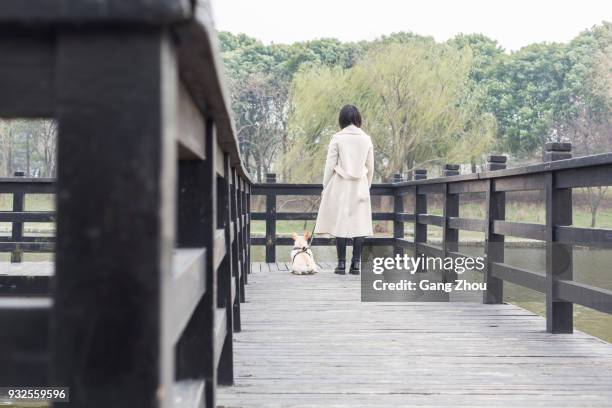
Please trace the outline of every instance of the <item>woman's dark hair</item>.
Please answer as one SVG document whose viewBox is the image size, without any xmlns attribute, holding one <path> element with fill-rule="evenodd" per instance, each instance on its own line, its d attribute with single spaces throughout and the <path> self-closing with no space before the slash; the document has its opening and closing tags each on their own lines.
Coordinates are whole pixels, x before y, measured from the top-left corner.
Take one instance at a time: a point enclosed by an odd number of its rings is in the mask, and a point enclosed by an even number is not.
<svg viewBox="0 0 612 408">
<path fill-rule="evenodd" d="M 356 106 L 350 105 L 346 105 L 342 107 L 339 116 L 339 124 L 341 129 L 342 129 L 352 124 L 358 127 L 361 127 L 362 121 L 361 115 L 359 111 Z"/>
</svg>

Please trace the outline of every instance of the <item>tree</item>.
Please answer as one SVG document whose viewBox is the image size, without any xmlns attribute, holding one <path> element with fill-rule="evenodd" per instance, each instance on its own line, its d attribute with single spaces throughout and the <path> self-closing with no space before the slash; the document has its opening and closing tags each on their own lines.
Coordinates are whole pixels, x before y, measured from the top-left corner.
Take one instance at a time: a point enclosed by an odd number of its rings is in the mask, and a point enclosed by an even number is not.
<svg viewBox="0 0 612 408">
<path fill-rule="evenodd" d="M 270 171 L 276 152 L 284 137 L 285 130 L 288 83 L 282 67 L 288 56 L 286 46 L 265 46 L 258 41 L 244 35 L 233 35 L 229 33 L 220 33 L 220 40 L 226 69 L 230 77 L 229 85 L 233 110 L 242 154 L 247 165 L 256 175 L 258 181 L 262 180 L 265 173 Z"/>
<path fill-rule="evenodd" d="M 285 89 L 277 86 L 267 77 L 262 74 L 255 73 L 236 80 L 241 82 L 233 84 L 232 99 L 234 110 L 238 112 L 236 123 L 241 150 L 247 164 L 254 172 L 258 181 L 262 181 L 265 174 L 271 170 L 272 164 L 285 133 L 286 121 L 285 117 L 286 113 L 285 107 L 287 97 Z"/>
<path fill-rule="evenodd" d="M 229 75 L 232 104 L 242 153 L 247 165 L 256 174 L 257 180 L 261 181 L 265 173 L 271 171 L 278 154 L 284 155 L 287 150 L 287 120 L 290 108 L 289 97 L 290 84 L 295 73 L 304 67 L 321 65 L 351 67 L 358 58 L 362 49 L 362 44 L 343 43 L 335 39 L 323 39 L 293 44 L 289 46 L 276 44 L 264 45 L 260 42 L 243 34 L 235 35 L 223 31 L 219 36 L 226 69 Z"/>
<path fill-rule="evenodd" d="M 346 103 L 354 103 L 360 108 L 365 120 L 364 129 L 372 136 L 376 152 L 376 170 L 380 178 L 386 179 L 395 172 L 459 157 L 466 153 L 481 155 L 493 135 L 494 125 L 492 116 L 480 114 L 462 97 L 471 62 L 471 53 L 458 51 L 446 45 L 436 45 L 418 38 L 403 43 L 393 42 L 372 47 L 358 63 L 350 69 L 319 67 L 297 73 L 292 89 L 292 114 L 290 120 L 290 135 L 292 148 L 284 158 L 284 167 L 292 169 L 292 180 L 316 180 L 322 167 L 329 137 L 337 131 L 336 117 L 339 108 Z"/>
<path fill-rule="evenodd" d="M 13 162 L 13 135 L 16 122 L 11 120 L 0 120 L 0 176 L 5 177 L 12 176 Z"/>
<path fill-rule="evenodd" d="M 57 125 L 55 121 L 47 119 L 12 119 L 10 120 L 0 120 L 0 176 L 13 176 L 15 171 L 23 171 L 27 177 L 55 177 Z"/>
<path fill-rule="evenodd" d="M 560 112 L 553 125 L 550 139 L 556 141 L 572 141 L 574 148 L 574 153 L 578 155 L 589 155 L 612 151 L 612 24 L 605 23 L 582 33 L 567 46 L 567 55 L 570 65 L 563 88 L 567 103 Z M 595 227 L 599 207 L 608 190 L 607 187 L 588 187 L 587 192 L 591 214 L 591 227 Z"/>
<path fill-rule="evenodd" d="M 530 155 L 546 141 L 549 135 L 552 120 L 559 116 L 561 108 L 568 102 L 563 99 L 567 97 L 563 91 L 563 84 L 569 65 L 565 53 L 565 46 L 560 44 L 533 44 L 509 55 L 504 56 L 494 68 L 491 76 L 487 81 L 487 98 L 486 105 L 497 118 L 499 128 L 498 137 L 505 150 L 520 157 Z"/>
<path fill-rule="evenodd" d="M 335 114 L 340 104 L 350 101 L 372 109 L 368 114 L 382 154 L 378 167 L 387 173 L 414 166 L 435 162 L 434 156 L 439 154 L 438 160 L 470 161 L 474 172 L 485 150 L 509 154 L 516 161 L 532 160 L 538 156 L 543 142 L 551 140 L 571 140 L 578 147 L 586 144 L 606 152 L 612 148 L 604 138 L 610 134 L 610 110 L 602 93 L 610 72 L 605 62 L 610 54 L 610 23 L 604 23 L 582 33 L 568 44 L 543 43 L 530 45 L 508 54 L 493 40 L 481 34 L 461 34 L 440 45 L 432 38 L 408 32 L 394 33 L 369 42 L 346 43 L 330 38 L 290 44 L 264 44 L 243 34 L 220 33 L 221 47 L 230 82 L 233 108 L 244 158 L 260 179 L 265 172 L 275 170 L 282 179 L 294 178 L 287 171 L 296 168 L 295 162 L 304 163 L 301 157 L 288 153 L 307 142 L 308 162 L 315 166 L 329 134 L 335 130 Z M 436 104 L 443 100 L 434 98 L 436 87 L 423 87 L 437 77 L 444 81 L 457 80 L 443 85 L 436 91 L 454 105 L 442 111 Z M 404 99 L 394 113 L 389 83 L 395 80 Z M 428 130 L 424 133 L 406 132 L 400 113 L 406 105 L 412 109 L 407 115 L 409 126 Z M 397 55 L 392 59 L 382 51 L 405 46 L 413 60 Z M 386 97 L 388 113 L 372 102 L 381 89 Z M 423 106 L 423 100 L 435 107 L 432 112 L 421 110 L 418 116 L 409 116 Z M 431 123 L 434 112 L 446 112 L 447 117 L 440 116 L 435 125 Z M 306 180 L 310 169 L 304 168 L 294 175 Z M 391 65 L 387 68 L 373 58 L 376 53 Z M 387 145 L 383 142 L 387 136 L 395 139 Z M 432 60 L 443 65 L 433 67 Z M 388 146 L 398 146 L 403 153 Z M 279 166 L 280 156 L 286 162 Z M 400 139 L 407 145 L 397 145 Z"/>
<path fill-rule="evenodd" d="M 488 114 L 492 113 L 492 109 L 488 106 L 487 100 L 489 89 L 490 79 L 493 75 L 495 67 L 499 64 L 504 55 L 504 50 L 497 42 L 481 34 L 459 34 L 446 43 L 457 50 L 468 51 L 472 53 L 472 63 L 470 69 L 468 81 L 464 90 L 462 103 L 464 103 L 474 110 L 474 117 L 489 117 L 489 125 L 492 125 L 493 120 Z M 469 159 L 473 173 L 477 171 L 477 165 L 478 155 L 470 155 L 470 157 L 464 157 L 459 160 L 462 161 Z M 499 143 L 499 138 L 496 144 L 489 144 L 494 148 L 501 151 L 505 150 L 503 143 Z M 480 125 L 477 121 L 469 123 L 476 132 Z M 495 119 L 495 126 L 497 126 L 497 120 Z M 463 151 L 470 151 L 468 148 Z"/>
<path fill-rule="evenodd" d="M 54 177 L 56 173 L 56 156 L 57 122 L 53 120 L 41 120 L 39 127 L 39 131 L 35 143 L 34 147 L 37 158 L 40 163 L 40 177 Z"/>
</svg>

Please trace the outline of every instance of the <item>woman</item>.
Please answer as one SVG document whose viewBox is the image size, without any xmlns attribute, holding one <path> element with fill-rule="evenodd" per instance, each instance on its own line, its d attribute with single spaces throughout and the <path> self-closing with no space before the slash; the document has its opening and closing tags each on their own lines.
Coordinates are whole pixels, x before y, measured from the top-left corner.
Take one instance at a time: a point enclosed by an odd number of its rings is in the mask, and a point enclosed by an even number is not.
<svg viewBox="0 0 612 408">
<path fill-rule="evenodd" d="M 373 235 L 371 207 L 369 190 L 372 182 L 374 166 L 373 147 L 370 137 L 361 128 L 362 121 L 360 113 L 356 107 L 351 105 L 345 105 L 341 110 L 339 116 L 339 123 L 341 130 L 332 137 L 328 149 L 323 181 L 323 189 L 321 202 L 316 223 L 315 233 L 326 233 L 335 236 L 338 259 L 338 265 L 334 273 L 345 274 L 346 264 L 346 238 L 353 238 L 353 252 L 349 274 L 359 274 L 362 248 L 364 237 Z"/>
</svg>

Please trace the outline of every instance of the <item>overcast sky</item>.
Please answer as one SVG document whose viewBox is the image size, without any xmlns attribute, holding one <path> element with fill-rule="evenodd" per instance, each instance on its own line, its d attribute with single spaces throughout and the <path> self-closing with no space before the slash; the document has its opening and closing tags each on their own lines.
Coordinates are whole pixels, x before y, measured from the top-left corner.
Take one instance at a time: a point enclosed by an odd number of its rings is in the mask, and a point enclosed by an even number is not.
<svg viewBox="0 0 612 408">
<path fill-rule="evenodd" d="M 430 35 L 440 42 L 460 33 L 482 33 L 496 40 L 506 49 L 514 50 L 530 43 L 545 41 L 566 42 L 581 31 L 605 20 L 612 21 L 612 0 L 404 0 L 211 0 L 217 28 L 237 33 L 242 32 L 268 43 L 288 43 L 325 37 L 334 37 L 344 41 L 371 40 L 381 35 L 399 31 L 411 31 L 423 35 Z"/>
</svg>

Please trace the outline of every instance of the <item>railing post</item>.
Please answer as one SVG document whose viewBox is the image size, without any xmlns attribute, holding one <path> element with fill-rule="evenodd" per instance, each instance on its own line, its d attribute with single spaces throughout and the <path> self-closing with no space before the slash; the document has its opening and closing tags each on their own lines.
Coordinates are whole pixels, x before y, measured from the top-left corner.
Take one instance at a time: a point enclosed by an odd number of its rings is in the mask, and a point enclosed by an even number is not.
<svg viewBox="0 0 612 408">
<path fill-rule="evenodd" d="M 459 175 L 459 171 L 460 165 L 456 164 L 445 164 L 443 168 L 443 176 L 447 177 L 448 176 L 452 176 Z"/>
<path fill-rule="evenodd" d="M 129 27 L 119 30 L 99 24 L 95 29 L 61 30 L 56 39 L 54 55 L 55 103 L 54 110 L 58 121 L 57 228 L 54 287 L 51 332 L 51 383 L 70 387 L 70 405 L 76 407 L 133 407 L 168 406 L 171 397 L 176 353 L 170 343 L 166 317 L 173 316 L 170 308 L 173 298 L 165 296 L 172 275 L 172 259 L 175 245 L 177 178 L 175 124 L 177 108 L 174 102 L 178 91 L 177 55 L 172 48 L 172 38 L 166 29 Z M 108 330 L 111 325 L 119 331 Z"/>
<path fill-rule="evenodd" d="M 552 142 L 550 143 L 545 143 L 543 154 L 543 161 L 546 162 L 568 159 L 572 158 L 572 154 L 571 151 L 572 147 L 571 143 Z"/>
<path fill-rule="evenodd" d="M 419 186 L 415 184 L 414 192 L 415 196 L 414 225 L 414 256 L 418 257 L 420 253 L 418 250 L 419 243 L 425 243 L 427 240 L 427 225 L 419 223 L 419 214 L 427 214 L 427 196 L 419 193 Z M 427 170 L 423 169 L 414 170 L 413 180 L 422 180 L 427 179 Z M 420 270 L 416 272 L 422 271 Z"/>
<path fill-rule="evenodd" d="M 241 281 L 240 302 L 245 303 L 245 287 L 248 277 L 248 272 L 247 257 L 249 242 L 249 238 L 247 234 L 247 223 L 248 221 L 246 215 L 246 191 L 247 185 L 244 179 L 240 177 L 239 179 L 239 194 L 238 198 L 240 219 L 241 221 L 241 232 L 240 236 L 241 240 L 241 251 L 243 263 L 241 269 Z"/>
<path fill-rule="evenodd" d="M 494 171 L 499 170 L 506 169 L 506 167 L 507 157 L 503 155 L 489 155 L 488 158 L 486 168 L 487 171 Z"/>
<path fill-rule="evenodd" d="M 413 179 L 416 180 L 420 180 L 427 179 L 427 170 L 425 169 L 415 169 L 413 173 Z"/>
<path fill-rule="evenodd" d="M 223 177 L 219 180 L 222 189 L 219 193 L 219 211 L 223 222 L 221 226 L 224 230 L 226 254 L 224 259 L 219 266 L 217 278 L 217 307 L 225 309 L 226 319 L 226 335 L 220 350 L 221 352 L 217 369 L 217 384 L 232 385 L 234 380 L 233 359 L 233 350 L 234 308 L 235 304 L 232 299 L 232 277 L 235 276 L 234 265 L 234 257 L 236 256 L 232 240 L 232 187 L 231 183 L 232 179 L 232 172 L 229 155 L 226 153 L 223 157 Z"/>
<path fill-rule="evenodd" d="M 496 192 L 494 179 L 490 178 L 488 180 L 488 187 L 486 193 L 485 245 L 486 267 L 484 273 L 483 281 L 486 285 L 486 289 L 483 293 L 483 303 L 488 304 L 498 304 L 503 302 L 503 280 L 492 276 L 492 262 L 504 262 L 504 236 L 493 233 L 493 224 L 495 220 L 505 220 L 505 192 Z M 506 168 L 506 157 L 501 155 L 492 155 L 488 157 L 487 166 L 487 171 L 501 170 Z"/>
<path fill-rule="evenodd" d="M 246 237 L 247 243 L 246 247 L 247 251 L 247 275 L 245 275 L 245 283 L 248 283 L 248 276 L 251 272 L 251 186 L 247 184 L 245 193 L 246 209 Z"/>
<path fill-rule="evenodd" d="M 23 256 L 23 252 L 20 248 L 20 244 L 23 238 L 24 226 L 23 222 L 19 221 L 15 221 L 12 223 L 11 234 L 11 240 L 16 245 L 16 249 L 11 252 L 11 263 L 18 263 L 22 262 Z M 12 210 L 14 213 L 19 212 L 23 212 L 24 208 L 24 198 L 25 194 L 21 191 L 13 192 L 13 197 Z M 24 171 L 17 171 L 13 173 L 15 177 L 24 177 Z"/>
<path fill-rule="evenodd" d="M 572 280 L 573 276 L 572 266 L 573 262 L 572 245 L 558 243 L 555 234 L 555 227 L 572 225 L 572 188 L 560 189 L 556 188 L 555 172 L 548 172 L 546 176 L 545 190 L 546 194 L 546 313 L 547 333 L 573 333 L 573 303 L 569 302 L 556 300 L 556 280 Z M 553 161 L 571 158 L 571 143 L 546 143 L 543 156 L 545 161 Z"/>
<path fill-rule="evenodd" d="M 269 189 L 266 195 L 266 262 L 269 263 L 275 262 L 276 236 L 276 190 L 272 189 Z M 276 183 L 276 174 L 272 173 L 268 173 L 266 176 L 266 183 L 272 184 Z"/>
<path fill-rule="evenodd" d="M 239 177 L 236 168 L 230 167 L 231 189 L 230 187 L 231 198 L 231 219 L 233 222 L 232 229 L 233 239 L 231 239 L 232 251 L 233 255 L 232 260 L 232 274 L 235 279 L 234 284 L 234 288 L 236 296 L 233 300 L 233 329 L 237 332 L 241 331 L 240 308 L 240 298 L 242 297 L 243 281 L 243 266 L 244 262 L 243 257 L 241 237 L 242 233 L 242 217 L 240 211 L 239 195 L 240 193 Z"/>
<path fill-rule="evenodd" d="M 443 246 L 444 256 L 447 257 L 449 251 L 458 252 L 458 244 L 459 232 L 457 229 L 449 228 L 448 223 L 449 217 L 459 217 L 459 194 L 451 194 L 449 191 L 449 183 L 443 183 L 443 216 L 444 220 L 443 231 Z M 444 176 L 450 176 L 459 175 L 459 165 L 453 164 L 445 164 L 443 172 Z M 443 282 L 454 282 L 457 278 L 456 274 L 452 271 L 446 271 L 445 269 L 443 277 Z"/>
<path fill-rule="evenodd" d="M 398 214 L 402 213 L 404 212 L 403 203 L 403 196 L 399 194 L 396 189 L 394 192 L 394 204 L 393 211 L 394 215 L 393 228 L 393 235 L 394 239 L 404 239 L 404 222 L 398 219 Z M 404 251 L 402 246 L 397 243 L 394 247 L 394 254 L 399 254 L 403 255 Z M 393 182 L 396 183 L 403 181 L 403 177 L 400 173 L 396 173 L 393 178 Z"/>
<path fill-rule="evenodd" d="M 205 126 L 205 144 L 206 160 L 180 160 L 178 168 L 178 213 L 177 244 L 178 248 L 194 248 L 203 247 L 207 248 L 204 262 L 205 288 L 217 288 L 217 274 L 215 268 L 215 233 L 217 229 L 217 197 L 212 193 L 217 191 L 217 178 L 215 170 L 215 161 L 219 159 L 214 153 L 217 142 L 216 132 L 213 120 L 209 119 Z M 200 378 L 205 379 L 207 396 L 210 402 L 214 400 L 214 391 L 217 380 L 215 354 L 216 343 L 215 332 L 215 314 L 217 298 L 216 290 L 207 290 L 176 345 L 176 378 L 180 380 Z M 203 356 L 195 359 L 194 356 Z"/>
</svg>

